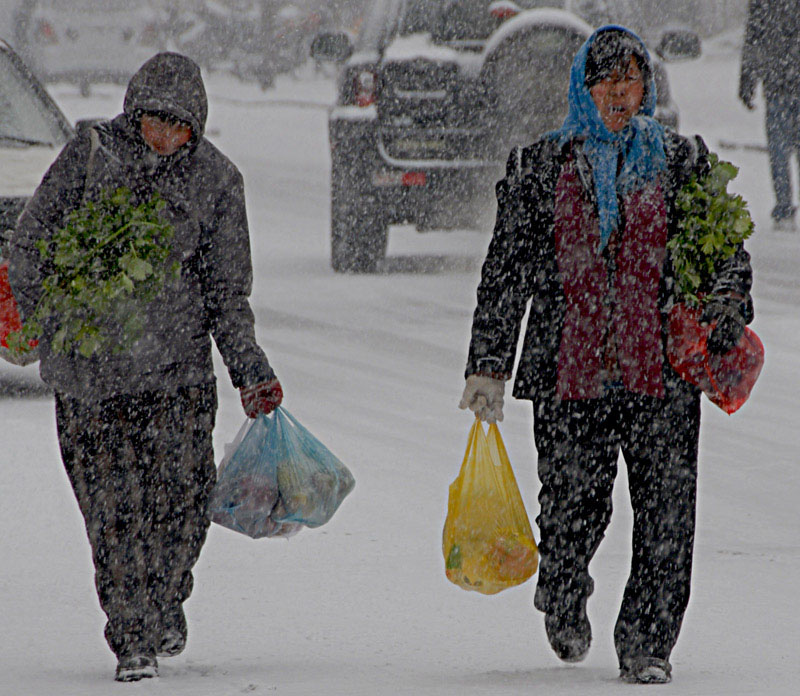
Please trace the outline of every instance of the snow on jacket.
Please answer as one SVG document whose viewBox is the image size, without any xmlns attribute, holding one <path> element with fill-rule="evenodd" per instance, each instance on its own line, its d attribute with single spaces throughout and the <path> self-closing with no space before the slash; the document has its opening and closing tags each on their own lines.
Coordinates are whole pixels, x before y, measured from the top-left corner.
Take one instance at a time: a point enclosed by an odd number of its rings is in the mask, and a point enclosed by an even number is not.
<svg viewBox="0 0 800 696">
<path fill-rule="evenodd" d="M 175 229 L 169 261 L 181 261 L 181 278 L 167 283 L 156 300 L 143 307 L 145 332 L 132 348 L 120 354 L 97 354 L 87 359 L 74 352 L 55 354 L 49 348 L 60 318 L 45 320 L 40 345 L 41 377 L 56 390 L 82 399 L 105 398 L 118 394 L 200 384 L 214 381 L 210 335 L 215 339 L 235 387 L 249 386 L 274 376 L 265 355 L 255 340 L 253 315 L 248 299 L 251 291 L 252 269 L 242 176 L 234 165 L 203 136 L 207 112 L 207 98 L 198 66 L 186 57 L 173 53 L 162 53 L 149 60 L 130 81 L 124 103 L 124 114 L 79 133 L 63 149 L 20 216 L 10 254 L 10 280 L 24 317 L 35 310 L 47 270 L 34 244 L 39 240 L 49 240 L 65 223 L 68 214 L 88 200 L 96 200 L 103 192 L 127 186 L 139 201 L 148 200 L 156 191 L 168 204 L 162 213 Z M 192 124 L 192 140 L 171 157 L 160 157 L 141 138 L 139 122 L 141 111 L 161 111 Z"/>
<path fill-rule="evenodd" d="M 513 391 L 515 397 L 534 400 L 556 398 L 559 353 L 567 308 L 564 286 L 557 259 L 555 232 L 556 188 L 566 164 L 574 162 L 585 198 L 596 204 L 591 170 L 580 137 L 561 144 L 545 138 L 530 146 L 513 150 L 507 164 L 506 176 L 497 185 L 498 214 L 494 233 L 482 270 L 473 322 L 466 375 L 482 372 L 510 377 L 513 372 L 517 345 L 522 319 L 529 301 L 530 310 Z M 666 207 L 668 239 L 677 233 L 675 197 L 694 172 L 702 172 L 707 166 L 707 150 L 701 138 L 688 139 L 667 130 L 664 143 L 667 165 L 659 183 Z M 704 290 L 713 293 L 737 293 L 744 297 L 743 307 L 747 322 L 752 321 L 752 302 L 749 295 L 752 277 L 748 253 L 741 246 L 734 256 L 721 265 L 711 286 Z M 667 315 L 674 302 L 674 274 L 668 253 L 659 280 L 658 304 L 661 320 L 661 349 L 665 352 Z M 676 379 L 665 357 L 662 361 L 664 381 Z"/>
<path fill-rule="evenodd" d="M 797 0 L 750 0 L 741 65 L 741 92 L 752 95 L 758 81 L 762 81 L 766 97 L 779 94 L 796 95 L 800 90 L 800 7 Z"/>
</svg>

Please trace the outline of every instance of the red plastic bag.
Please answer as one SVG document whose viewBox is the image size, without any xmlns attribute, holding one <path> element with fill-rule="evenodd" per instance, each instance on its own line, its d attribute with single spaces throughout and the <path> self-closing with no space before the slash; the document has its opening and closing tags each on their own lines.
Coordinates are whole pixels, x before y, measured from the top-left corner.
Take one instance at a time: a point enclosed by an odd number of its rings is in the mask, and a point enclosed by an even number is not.
<svg viewBox="0 0 800 696">
<path fill-rule="evenodd" d="M 0 343 L 4 348 L 8 348 L 6 340 L 9 333 L 21 330 L 22 326 L 15 299 L 12 292 L 9 281 L 8 268 L 8 262 L 3 260 L 0 264 Z"/>
<path fill-rule="evenodd" d="M 30 340 L 28 349 L 24 351 L 8 348 L 7 338 L 10 333 L 22 330 L 22 323 L 9 281 L 7 261 L 3 260 L 0 263 L 0 358 L 18 366 L 28 365 L 38 360 L 37 340 Z"/>
<path fill-rule="evenodd" d="M 730 415 L 738 410 L 748 398 L 763 366 L 765 354 L 763 344 L 755 332 L 747 328 L 736 346 L 726 353 L 719 355 L 709 355 L 707 348 L 707 340 L 713 328 L 714 324 L 704 325 L 700 324 L 701 308 L 693 308 L 681 303 L 674 306 L 670 313 L 667 347 L 667 356 L 672 367 L 683 379 L 699 387 L 713 403 Z"/>
</svg>

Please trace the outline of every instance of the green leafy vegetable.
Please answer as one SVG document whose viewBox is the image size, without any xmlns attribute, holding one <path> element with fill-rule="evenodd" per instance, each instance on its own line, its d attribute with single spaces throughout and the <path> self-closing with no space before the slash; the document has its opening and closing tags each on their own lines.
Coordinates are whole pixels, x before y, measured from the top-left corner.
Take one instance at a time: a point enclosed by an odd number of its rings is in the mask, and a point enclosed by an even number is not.
<svg viewBox="0 0 800 696">
<path fill-rule="evenodd" d="M 42 285 L 43 293 L 33 315 L 27 318 L 21 331 L 9 335 L 7 340 L 10 348 L 20 351 L 28 350 L 29 341 L 39 338 L 43 321 L 53 318 L 58 326 L 50 346 L 55 353 L 75 351 L 87 358 L 98 352 L 120 352 L 130 348 L 143 333 L 143 305 L 157 298 L 169 277 L 177 277 L 180 272 L 180 263 L 167 264 L 174 230 L 159 214 L 167 204 L 157 193 L 148 201 L 134 206 L 130 189 L 120 188 L 103 194 L 97 202 L 89 201 L 69 215 L 65 227 L 56 233 L 50 243 L 40 240 L 36 247 L 50 270 Z"/>
<path fill-rule="evenodd" d="M 695 174 L 679 193 L 675 204 L 680 214 L 679 233 L 668 242 L 667 247 L 671 252 L 676 278 L 678 294 L 681 300 L 692 306 L 699 306 L 701 302 L 700 295 L 707 290 L 718 264 L 733 255 L 740 244 L 752 234 L 754 226 L 745 201 L 739 196 L 727 192 L 727 184 L 737 176 L 739 169 L 729 162 L 721 160 L 713 153 L 709 155 L 710 171 L 700 178 Z"/>
</svg>

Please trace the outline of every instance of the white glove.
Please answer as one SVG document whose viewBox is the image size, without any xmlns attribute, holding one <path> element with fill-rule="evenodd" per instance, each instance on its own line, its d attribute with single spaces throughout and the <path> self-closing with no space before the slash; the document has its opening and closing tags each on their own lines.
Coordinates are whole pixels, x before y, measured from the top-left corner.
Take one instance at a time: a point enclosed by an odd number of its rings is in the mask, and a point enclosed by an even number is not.
<svg viewBox="0 0 800 696">
<path fill-rule="evenodd" d="M 501 422 L 503 418 L 503 413 L 505 381 L 481 375 L 469 375 L 466 380 L 466 385 L 459 405 L 460 409 L 470 409 L 482 420 L 490 423 Z"/>
</svg>

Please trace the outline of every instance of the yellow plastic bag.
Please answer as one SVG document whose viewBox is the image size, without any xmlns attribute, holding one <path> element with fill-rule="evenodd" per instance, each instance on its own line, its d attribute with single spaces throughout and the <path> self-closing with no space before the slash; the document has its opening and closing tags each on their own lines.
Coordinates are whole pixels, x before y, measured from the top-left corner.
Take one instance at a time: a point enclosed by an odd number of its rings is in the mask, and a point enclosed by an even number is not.
<svg viewBox="0 0 800 696">
<path fill-rule="evenodd" d="M 469 442 L 459 475 L 451 485 L 449 491 L 448 511 L 443 533 L 443 550 L 447 578 L 463 589 L 493 594 L 525 582 L 535 573 L 538 563 L 538 553 L 529 520 L 506 451 L 496 424 L 490 424 L 487 436 L 477 417 L 469 434 Z"/>
</svg>

